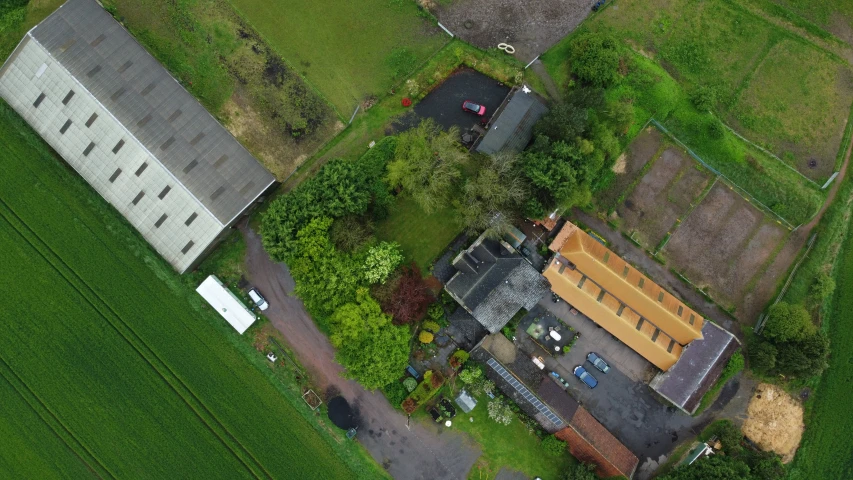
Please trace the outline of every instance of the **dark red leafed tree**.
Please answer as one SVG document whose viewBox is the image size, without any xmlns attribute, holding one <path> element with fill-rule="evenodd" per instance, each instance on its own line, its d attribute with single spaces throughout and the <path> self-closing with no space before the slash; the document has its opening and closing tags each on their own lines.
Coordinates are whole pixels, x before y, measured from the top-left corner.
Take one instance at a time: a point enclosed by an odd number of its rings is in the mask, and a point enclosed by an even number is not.
<svg viewBox="0 0 853 480">
<path fill-rule="evenodd" d="M 408 324 L 419 320 L 423 318 L 428 307 L 434 300 L 432 293 L 422 277 L 421 270 L 413 263 L 410 265 L 402 268 L 402 273 L 394 291 L 384 308 L 385 312 L 391 315 L 395 324 Z"/>
</svg>

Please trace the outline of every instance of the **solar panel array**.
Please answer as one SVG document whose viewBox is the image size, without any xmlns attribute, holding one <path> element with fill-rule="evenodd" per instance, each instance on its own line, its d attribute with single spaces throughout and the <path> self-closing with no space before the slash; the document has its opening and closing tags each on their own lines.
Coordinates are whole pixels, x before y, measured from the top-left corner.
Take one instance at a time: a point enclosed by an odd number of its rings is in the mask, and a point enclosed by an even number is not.
<svg viewBox="0 0 853 480">
<path fill-rule="evenodd" d="M 496 372 L 514 388 L 542 414 L 558 427 L 562 427 L 564 423 L 557 415 L 552 412 L 550 408 L 543 403 L 535 396 L 520 382 L 511 374 L 498 362 L 493 358 L 489 358 L 487 364 L 493 368 Z"/>
</svg>

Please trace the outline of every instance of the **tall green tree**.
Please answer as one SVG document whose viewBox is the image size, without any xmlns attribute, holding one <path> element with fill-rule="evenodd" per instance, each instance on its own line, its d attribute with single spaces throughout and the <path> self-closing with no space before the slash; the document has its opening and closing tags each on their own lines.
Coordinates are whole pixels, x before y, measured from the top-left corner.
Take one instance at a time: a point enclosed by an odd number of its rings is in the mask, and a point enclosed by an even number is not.
<svg viewBox="0 0 853 480">
<path fill-rule="evenodd" d="M 383 242 L 369 248 L 364 259 L 364 278 L 369 284 L 384 283 L 390 274 L 400 265 L 404 258 L 400 250 L 399 244 L 392 242 Z"/>
<path fill-rule="evenodd" d="M 403 372 L 408 361 L 409 351 L 409 328 L 393 325 L 389 315 L 382 313 L 380 306 L 369 294 L 365 287 L 357 290 L 355 301 L 341 306 L 328 318 L 332 332 L 331 341 L 338 349 L 336 358 L 346 369 L 346 376 L 355 379 L 366 388 L 371 389 L 379 388 L 397 380 Z"/>
<path fill-rule="evenodd" d="M 457 180 L 461 178 L 461 167 L 468 157 L 467 152 L 459 145 L 459 131 L 456 126 L 445 132 L 431 118 L 423 121 L 416 127 L 401 134 L 398 139 L 394 159 L 388 166 L 388 183 L 393 188 L 401 188 L 410 195 L 421 208 L 428 214 L 448 205 Z"/>
<path fill-rule="evenodd" d="M 802 305 L 780 302 L 770 307 L 768 312 L 768 316 L 762 335 L 776 342 L 785 342 L 801 340 L 815 332 L 815 326 L 811 321 L 811 317 Z"/>
<path fill-rule="evenodd" d="M 296 293 L 303 301 L 307 309 L 315 319 L 324 320 L 340 306 L 354 299 L 357 288 L 363 280 L 359 266 L 353 258 L 336 250 L 330 240 L 328 232 L 332 219 L 320 217 L 311 221 L 303 228 L 297 234 L 290 257 L 290 270 L 296 284 Z"/>
<path fill-rule="evenodd" d="M 507 231 L 514 218 L 514 214 L 528 195 L 525 183 L 517 173 L 518 156 L 508 153 L 503 153 L 486 157 L 475 176 L 467 181 L 463 189 L 463 195 L 458 203 L 459 219 L 469 234 L 475 235 L 485 230 L 497 234 Z"/>
<path fill-rule="evenodd" d="M 618 42 L 609 34 L 588 32 L 577 36 L 572 42 L 570 48 L 570 63 L 572 73 L 583 82 L 598 87 L 606 87 L 617 82 L 620 78 L 619 71 L 620 54 Z"/>
</svg>

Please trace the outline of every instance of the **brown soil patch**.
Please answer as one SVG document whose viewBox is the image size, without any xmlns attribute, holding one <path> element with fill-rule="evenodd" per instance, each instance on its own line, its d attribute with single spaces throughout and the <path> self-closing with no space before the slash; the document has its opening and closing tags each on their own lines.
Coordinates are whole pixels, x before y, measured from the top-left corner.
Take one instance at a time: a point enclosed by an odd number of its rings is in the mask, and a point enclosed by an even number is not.
<svg viewBox="0 0 853 480">
<path fill-rule="evenodd" d="M 642 178 L 628 198 L 617 208 L 617 212 L 624 220 L 624 230 L 637 232 L 636 239 L 647 248 L 654 249 L 672 229 L 678 219 L 688 211 L 692 202 L 698 197 L 711 179 L 710 175 L 697 169 L 693 161 L 674 148 L 669 148 L 660 155 L 646 175 Z"/>
<path fill-rule="evenodd" d="M 713 298 L 728 307 L 738 307 L 754 280 L 760 278 L 762 271 L 781 241 L 785 238 L 787 231 L 722 182 L 718 182 L 678 229 L 664 249 L 674 268 L 699 285 L 709 289 Z"/>
<path fill-rule="evenodd" d="M 742 430 L 745 436 L 754 442 L 762 449 L 766 451 L 772 451 L 782 456 L 782 461 L 786 463 L 792 460 L 800 442 L 804 428 L 802 405 L 777 386 L 762 383 L 758 386 L 749 404 L 747 411 L 748 416 L 743 425 Z"/>
<path fill-rule="evenodd" d="M 614 168 L 616 177 L 609 187 L 598 195 L 598 201 L 608 210 L 636 178 L 638 174 L 647 163 L 652 160 L 663 144 L 663 137 L 657 129 L 649 127 L 639 134 L 629 146 L 626 153 L 621 156 Z"/>
</svg>

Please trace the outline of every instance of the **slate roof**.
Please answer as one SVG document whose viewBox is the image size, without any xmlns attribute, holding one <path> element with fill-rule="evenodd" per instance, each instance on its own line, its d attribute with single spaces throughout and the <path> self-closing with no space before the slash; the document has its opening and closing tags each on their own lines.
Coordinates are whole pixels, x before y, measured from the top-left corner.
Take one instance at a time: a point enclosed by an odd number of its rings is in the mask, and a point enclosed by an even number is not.
<svg viewBox="0 0 853 480">
<path fill-rule="evenodd" d="M 227 224 L 271 184 L 275 178 L 178 83 L 158 61 L 154 58 L 108 13 L 95 0 L 69 0 L 27 34 L 45 49 L 141 143 L 223 224 Z"/>
<path fill-rule="evenodd" d="M 739 341 L 729 332 L 711 322 L 706 322 L 702 330 L 703 338 L 692 342 L 684 349 L 681 356 L 674 366 L 665 372 L 660 372 L 650 383 L 651 388 L 688 414 L 693 414 L 697 409 L 702 398 L 721 375 L 723 369 L 733 353 L 739 348 Z"/>
<path fill-rule="evenodd" d="M 579 406 L 577 401 L 549 376 L 547 376 L 541 381 L 536 393 L 541 399 L 551 407 L 553 411 L 568 423 L 574 416 Z"/>
<path fill-rule="evenodd" d="M 499 242 L 481 236 L 469 249 L 462 252 L 454 259 L 453 264 L 457 272 L 446 285 L 446 290 L 491 333 L 497 332 L 522 308 L 531 309 L 548 290 L 548 282 L 525 259 Z"/>
<path fill-rule="evenodd" d="M 527 93 L 516 88 L 509 94 L 509 100 L 500 107 L 494 116 L 489 129 L 476 148 L 479 153 L 492 154 L 504 151 L 511 151 L 520 152 L 526 147 L 532 137 L 533 127 L 538 120 L 547 113 L 548 109 L 544 103 L 533 92 Z"/>
</svg>

